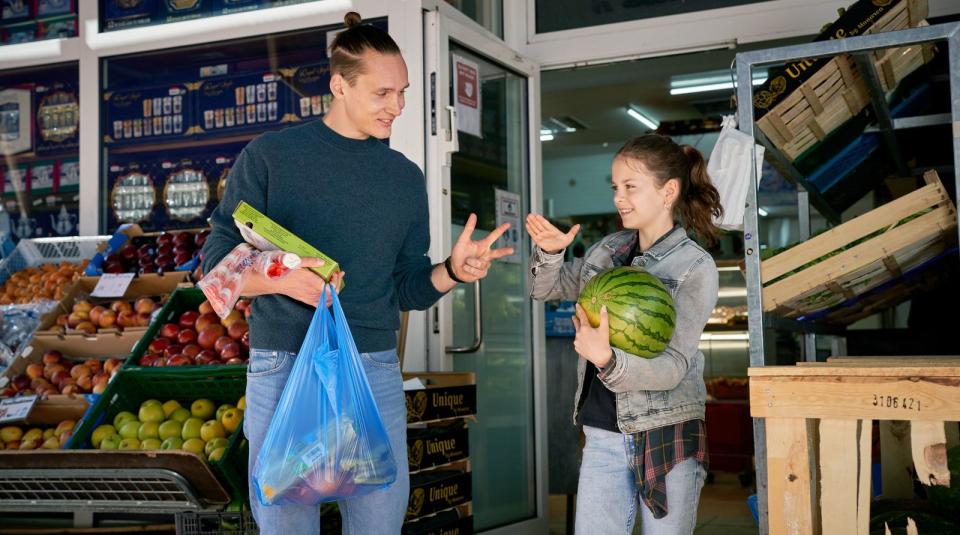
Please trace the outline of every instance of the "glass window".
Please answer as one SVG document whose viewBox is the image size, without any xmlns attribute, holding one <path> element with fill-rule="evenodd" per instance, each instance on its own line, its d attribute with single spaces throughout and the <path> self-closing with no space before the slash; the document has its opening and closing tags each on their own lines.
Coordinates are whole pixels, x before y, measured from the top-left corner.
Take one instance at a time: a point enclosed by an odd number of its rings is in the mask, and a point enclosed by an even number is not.
<svg viewBox="0 0 960 535">
<path fill-rule="evenodd" d="M 446 0 L 448 4 L 453 6 L 484 27 L 499 37 L 503 39 L 503 0 Z"/>
<path fill-rule="evenodd" d="M 536 0 L 536 33 L 543 33 L 672 15 L 761 2 L 766 0 Z"/>
</svg>

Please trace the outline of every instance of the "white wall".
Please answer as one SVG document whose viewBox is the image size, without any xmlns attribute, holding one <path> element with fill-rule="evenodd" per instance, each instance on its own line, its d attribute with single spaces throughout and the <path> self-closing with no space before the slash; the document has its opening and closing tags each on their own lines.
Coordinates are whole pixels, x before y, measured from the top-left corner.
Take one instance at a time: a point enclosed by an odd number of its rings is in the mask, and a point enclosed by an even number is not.
<svg viewBox="0 0 960 535">
<path fill-rule="evenodd" d="M 563 158 L 543 159 L 543 183 L 544 213 L 550 217 L 604 213 L 613 212 L 612 193 L 610 185 L 610 168 L 615 148 L 611 146 L 609 153 Z M 572 180 L 576 185 L 571 185 Z"/>
</svg>

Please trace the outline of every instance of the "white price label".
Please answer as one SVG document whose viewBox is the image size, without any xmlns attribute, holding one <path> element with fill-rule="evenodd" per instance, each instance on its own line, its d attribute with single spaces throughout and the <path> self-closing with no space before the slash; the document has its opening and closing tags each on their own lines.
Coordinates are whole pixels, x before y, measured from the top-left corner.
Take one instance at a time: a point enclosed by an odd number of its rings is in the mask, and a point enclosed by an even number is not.
<svg viewBox="0 0 960 535">
<path fill-rule="evenodd" d="M 133 273 L 123 273 L 119 274 L 103 274 L 91 294 L 92 297 L 117 298 L 123 297 L 136 274 Z"/>
<path fill-rule="evenodd" d="M 25 420 L 38 400 L 38 396 L 33 395 L 21 396 L 0 400 L 0 424 Z"/>
</svg>

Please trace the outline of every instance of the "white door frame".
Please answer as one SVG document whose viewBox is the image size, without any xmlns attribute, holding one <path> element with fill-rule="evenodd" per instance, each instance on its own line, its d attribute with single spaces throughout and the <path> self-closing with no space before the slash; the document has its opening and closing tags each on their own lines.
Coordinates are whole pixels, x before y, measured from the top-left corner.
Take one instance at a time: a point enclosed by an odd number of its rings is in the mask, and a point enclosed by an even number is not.
<svg viewBox="0 0 960 535">
<path fill-rule="evenodd" d="M 529 203 L 535 211 L 542 202 L 539 126 L 540 122 L 540 81 L 539 66 L 509 47 L 499 38 L 442 1 L 424 0 L 424 131 L 426 135 L 426 171 L 430 216 L 431 243 L 430 256 L 434 259 L 444 258 L 449 253 L 453 238 L 450 231 L 450 153 L 455 150 L 456 126 L 452 125 L 446 108 L 449 104 L 448 89 L 450 85 L 448 61 L 450 40 L 528 78 L 527 97 L 528 129 Z M 534 302 L 532 309 L 532 343 L 534 414 L 534 429 L 536 516 L 531 519 L 484 532 L 499 535 L 547 533 L 549 524 L 547 466 L 547 448 L 544 334 L 543 306 Z M 446 296 L 429 311 L 427 321 L 428 354 L 427 368 L 434 371 L 448 371 L 452 369 L 452 356 L 444 351 L 452 342 L 452 300 Z M 436 99 L 436 105 L 431 104 L 431 98 Z M 524 238 L 522 246 L 529 247 Z M 435 89 L 431 96 L 431 84 Z"/>
</svg>

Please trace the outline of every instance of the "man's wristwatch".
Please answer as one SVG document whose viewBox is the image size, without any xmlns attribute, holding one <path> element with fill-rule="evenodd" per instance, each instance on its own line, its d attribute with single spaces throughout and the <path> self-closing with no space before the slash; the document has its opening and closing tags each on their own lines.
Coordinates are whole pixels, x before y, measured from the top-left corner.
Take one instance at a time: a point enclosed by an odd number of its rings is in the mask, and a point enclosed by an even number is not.
<svg viewBox="0 0 960 535">
<path fill-rule="evenodd" d="M 457 277 L 454 272 L 452 268 L 451 261 L 451 257 L 447 257 L 443 263 L 447 272 L 448 276 L 454 281 L 458 283 L 465 283 L 467 282 Z"/>
</svg>

